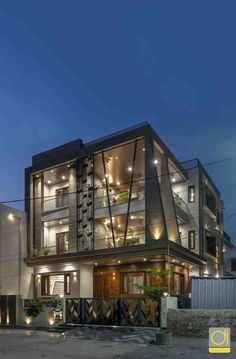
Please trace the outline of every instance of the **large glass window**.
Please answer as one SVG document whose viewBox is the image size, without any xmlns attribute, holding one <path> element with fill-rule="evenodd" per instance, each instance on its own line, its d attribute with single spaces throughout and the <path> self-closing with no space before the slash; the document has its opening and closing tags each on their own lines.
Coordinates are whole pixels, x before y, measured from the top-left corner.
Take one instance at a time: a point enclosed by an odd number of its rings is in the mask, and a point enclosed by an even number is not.
<svg viewBox="0 0 236 359">
<path fill-rule="evenodd" d="M 143 139 L 139 139 L 108 150 L 103 151 L 94 155 L 94 196 L 95 218 L 95 249 L 113 247 L 127 245 L 132 245 L 145 243 L 144 237 L 145 219 L 144 213 L 145 207 L 144 195 L 145 177 L 145 143 Z"/>
<path fill-rule="evenodd" d="M 121 275 L 122 285 L 122 293 L 127 294 L 139 294 L 143 293 L 139 286 L 142 286 L 146 284 L 146 280 L 145 273 L 141 272 L 135 272 L 133 273 L 129 273 L 123 274 Z"/>
<path fill-rule="evenodd" d="M 59 275 L 46 275 L 42 276 L 42 285 L 41 292 L 42 290 L 42 295 L 63 295 L 70 294 L 70 274 L 63 275 L 57 274 Z"/>
</svg>

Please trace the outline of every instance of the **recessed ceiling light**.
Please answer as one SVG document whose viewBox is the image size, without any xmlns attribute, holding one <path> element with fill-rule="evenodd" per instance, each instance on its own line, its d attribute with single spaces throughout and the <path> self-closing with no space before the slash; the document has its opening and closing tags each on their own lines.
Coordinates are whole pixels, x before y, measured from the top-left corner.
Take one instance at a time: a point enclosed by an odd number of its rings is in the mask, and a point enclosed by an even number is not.
<svg viewBox="0 0 236 359">
<path fill-rule="evenodd" d="M 144 146 L 142 150 L 145 151 L 145 147 Z"/>
<path fill-rule="evenodd" d="M 68 164 L 67 167 L 70 168 L 70 164 Z"/>
<path fill-rule="evenodd" d="M 120 182 L 118 180 L 117 183 L 118 187 L 120 184 Z"/>
<path fill-rule="evenodd" d="M 118 228 L 121 228 L 121 224 L 118 224 Z"/>
<path fill-rule="evenodd" d="M 173 176 L 172 181 L 173 182 L 177 181 L 176 180 Z"/>
<path fill-rule="evenodd" d="M 117 161 L 118 157 L 118 156 L 116 156 L 115 158 Z"/>
<path fill-rule="evenodd" d="M 146 261 L 148 259 L 144 258 L 143 261 Z"/>
<path fill-rule="evenodd" d="M 66 177 L 64 175 L 61 177 L 63 181 L 64 179 L 65 181 Z"/>
<path fill-rule="evenodd" d="M 36 178 L 39 178 L 39 175 L 37 173 Z"/>
<path fill-rule="evenodd" d="M 61 221 L 59 221 L 60 226 L 63 222 Z"/>
<path fill-rule="evenodd" d="M 93 264 L 96 266 L 99 264 L 96 262 Z"/>
<path fill-rule="evenodd" d="M 120 262 L 122 261 L 118 260 L 118 264 L 122 263 Z"/>
<path fill-rule="evenodd" d="M 175 259 L 172 259 L 173 264 L 175 261 Z"/>
<path fill-rule="evenodd" d="M 51 170 L 51 173 L 55 172 L 53 171 L 55 170 Z"/>
<path fill-rule="evenodd" d="M 48 180 L 47 183 L 50 184 L 51 184 L 51 180 Z"/>
<path fill-rule="evenodd" d="M 154 164 L 158 164 L 158 160 L 156 158 L 154 161 Z"/>
<path fill-rule="evenodd" d="M 106 179 L 108 176 L 107 172 L 105 175 Z"/>
<path fill-rule="evenodd" d="M 131 214 L 130 219 L 134 219 L 134 216 L 132 215 Z"/>
<path fill-rule="evenodd" d="M 128 168 L 128 171 L 132 172 L 130 171 L 132 171 L 132 167 L 130 165 Z"/>
<path fill-rule="evenodd" d="M 183 262 L 182 265 L 183 266 L 186 264 Z"/>
<path fill-rule="evenodd" d="M 46 223 L 43 225 L 46 227 L 49 225 Z"/>
</svg>

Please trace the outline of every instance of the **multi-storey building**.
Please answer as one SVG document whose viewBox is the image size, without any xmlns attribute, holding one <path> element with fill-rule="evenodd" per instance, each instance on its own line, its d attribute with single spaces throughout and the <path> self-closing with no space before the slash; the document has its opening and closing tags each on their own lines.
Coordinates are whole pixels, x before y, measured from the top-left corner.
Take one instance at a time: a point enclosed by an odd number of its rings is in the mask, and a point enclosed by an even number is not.
<svg viewBox="0 0 236 359">
<path fill-rule="evenodd" d="M 73 297 L 136 295 L 142 294 L 137 284 L 157 286 L 157 280 L 148 274 L 145 269 L 171 269 L 172 275 L 168 282 L 169 288 L 176 294 L 189 295 L 189 275 L 222 275 L 221 257 L 224 234 L 223 229 L 223 207 L 219 192 L 199 161 L 181 164 L 170 151 L 147 122 L 86 144 L 79 139 L 64 145 L 36 155 L 32 159 L 32 166 L 26 169 L 26 183 L 25 187 L 26 209 L 28 216 L 28 254 L 25 262 L 34 269 L 34 284 L 35 296 L 44 296 L 57 295 Z"/>
</svg>

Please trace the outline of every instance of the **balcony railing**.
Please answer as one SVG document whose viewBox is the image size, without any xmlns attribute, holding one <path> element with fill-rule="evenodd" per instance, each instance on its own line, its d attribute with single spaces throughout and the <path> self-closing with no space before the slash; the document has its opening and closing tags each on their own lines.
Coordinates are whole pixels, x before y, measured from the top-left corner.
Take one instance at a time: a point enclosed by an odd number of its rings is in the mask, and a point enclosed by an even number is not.
<svg viewBox="0 0 236 359">
<path fill-rule="evenodd" d="M 134 235 L 133 233 L 131 234 L 127 233 L 126 239 L 126 243 L 124 244 L 124 236 L 122 232 L 122 235 L 115 234 L 115 246 L 118 247 L 123 247 L 124 245 L 128 246 L 136 245 L 145 244 L 145 233 L 143 232 L 136 232 Z M 112 237 L 106 237 L 104 240 L 104 237 L 95 237 L 95 249 L 96 247 L 96 243 L 103 243 L 103 248 L 113 248 L 114 246 Z M 99 245 L 99 249 L 101 248 Z"/>
<path fill-rule="evenodd" d="M 120 205 L 128 202 L 129 198 L 129 191 L 123 191 L 121 192 L 113 193 L 109 193 L 109 197 L 110 203 L 111 206 L 118 205 Z M 101 196 L 96 198 L 95 199 L 95 203 L 94 205 L 95 209 L 103 208 L 108 207 L 108 201 L 107 196 Z M 144 198 L 144 188 L 140 188 L 142 189 L 134 190 L 132 191 L 131 200 L 131 201 L 138 200 L 143 200 Z"/>
<path fill-rule="evenodd" d="M 56 246 L 56 245 L 54 246 L 46 246 L 41 249 L 33 249 L 32 254 L 33 257 L 44 256 L 56 255 L 68 253 L 69 251 L 65 249 L 66 250 L 58 250 Z M 70 252 L 73 252 L 72 248 L 71 250 L 70 248 Z M 76 251 L 77 251 L 77 249 L 73 250 Z"/>
<path fill-rule="evenodd" d="M 43 201 L 43 211 L 45 212 L 54 210 L 66 207 L 68 207 L 69 200 L 69 196 L 67 195 L 63 195 L 65 196 L 56 196 L 52 198 L 47 199 Z"/>
</svg>

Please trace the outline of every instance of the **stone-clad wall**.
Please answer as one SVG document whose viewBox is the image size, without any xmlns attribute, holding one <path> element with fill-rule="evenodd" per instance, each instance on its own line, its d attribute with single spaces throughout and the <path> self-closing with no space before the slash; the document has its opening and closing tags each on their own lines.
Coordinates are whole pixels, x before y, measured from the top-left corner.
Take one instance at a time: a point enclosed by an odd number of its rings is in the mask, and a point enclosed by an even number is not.
<svg viewBox="0 0 236 359">
<path fill-rule="evenodd" d="M 190 336 L 206 338 L 208 337 L 208 329 L 211 327 L 230 327 L 231 331 L 231 339 L 236 339 L 236 310 L 214 310 L 208 309 L 204 310 L 200 309 L 169 309 L 167 315 L 167 327 L 174 335 L 179 336 Z"/>
</svg>

